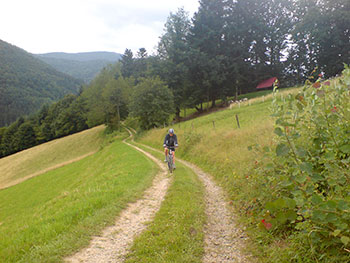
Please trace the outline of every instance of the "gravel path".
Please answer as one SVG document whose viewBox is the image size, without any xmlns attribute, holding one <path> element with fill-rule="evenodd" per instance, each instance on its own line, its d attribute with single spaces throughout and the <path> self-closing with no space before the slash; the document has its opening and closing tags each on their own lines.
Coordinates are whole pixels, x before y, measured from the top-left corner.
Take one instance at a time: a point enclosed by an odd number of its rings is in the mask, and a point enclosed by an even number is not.
<svg viewBox="0 0 350 263">
<path fill-rule="evenodd" d="M 179 161 L 192 169 L 197 174 L 204 185 L 206 190 L 205 200 L 206 204 L 207 223 L 205 227 L 205 254 L 203 260 L 204 263 L 211 263 L 218 262 L 222 263 L 227 262 L 239 262 L 241 263 L 252 262 L 252 259 L 249 259 L 247 255 L 243 254 L 242 251 L 246 243 L 247 237 L 243 231 L 237 227 L 232 212 L 229 207 L 222 189 L 212 180 L 210 176 L 194 165 L 185 161 L 179 160 Z"/>
<path fill-rule="evenodd" d="M 207 222 L 205 226 L 205 254 L 203 258 L 203 263 L 231 263 L 236 262 L 243 263 L 254 262 L 253 259 L 241 252 L 246 244 L 247 237 L 241 229 L 237 227 L 233 213 L 229 206 L 229 205 L 222 189 L 214 181 L 211 176 L 204 172 L 196 166 L 190 163 L 177 158 L 176 160 L 182 163 L 191 169 L 197 174 L 204 185 L 206 190 L 205 198 L 206 208 Z M 142 145 L 150 149 L 155 150 L 153 147 Z"/>
<path fill-rule="evenodd" d="M 144 197 L 136 202 L 129 205 L 120 215 L 116 220 L 115 224 L 105 229 L 101 235 L 93 237 L 93 238 L 89 246 L 66 260 L 68 262 L 123 262 L 128 253 L 134 239 L 146 229 L 146 223 L 152 221 L 156 213 L 159 209 L 170 184 L 170 179 L 167 175 L 167 168 L 163 163 L 148 153 L 137 147 L 125 142 L 125 143 L 143 153 L 155 162 L 161 168 L 161 172 L 153 179 L 153 184 L 145 193 Z"/>
</svg>

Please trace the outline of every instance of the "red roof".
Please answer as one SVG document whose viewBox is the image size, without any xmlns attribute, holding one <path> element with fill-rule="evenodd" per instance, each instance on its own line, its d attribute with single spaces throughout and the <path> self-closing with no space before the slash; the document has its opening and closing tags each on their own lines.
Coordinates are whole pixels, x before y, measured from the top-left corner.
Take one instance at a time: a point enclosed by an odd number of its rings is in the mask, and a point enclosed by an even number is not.
<svg viewBox="0 0 350 263">
<path fill-rule="evenodd" d="M 268 88 L 272 87 L 277 79 L 278 78 L 275 77 L 265 80 L 258 84 L 259 85 L 255 88 L 257 89 L 261 89 Z"/>
</svg>

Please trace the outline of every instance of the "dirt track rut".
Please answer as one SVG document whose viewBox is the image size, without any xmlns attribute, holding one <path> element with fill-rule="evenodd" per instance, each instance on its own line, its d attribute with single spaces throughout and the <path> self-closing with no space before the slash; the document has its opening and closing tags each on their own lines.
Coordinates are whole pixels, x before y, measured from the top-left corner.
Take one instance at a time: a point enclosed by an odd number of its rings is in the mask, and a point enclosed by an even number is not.
<svg viewBox="0 0 350 263">
<path fill-rule="evenodd" d="M 120 215 L 116 220 L 115 224 L 105 229 L 101 235 L 93 237 L 89 246 L 76 254 L 66 259 L 67 262 L 90 262 L 94 263 L 99 262 L 123 262 L 136 236 L 146 229 L 146 223 L 152 220 L 159 209 L 170 184 L 170 179 L 167 175 L 167 169 L 163 163 L 148 153 L 137 147 L 127 143 L 130 146 L 141 152 L 151 159 L 161 168 L 161 172 L 154 178 L 152 186 L 146 191 L 143 197 L 135 203 L 131 203 Z"/>
</svg>

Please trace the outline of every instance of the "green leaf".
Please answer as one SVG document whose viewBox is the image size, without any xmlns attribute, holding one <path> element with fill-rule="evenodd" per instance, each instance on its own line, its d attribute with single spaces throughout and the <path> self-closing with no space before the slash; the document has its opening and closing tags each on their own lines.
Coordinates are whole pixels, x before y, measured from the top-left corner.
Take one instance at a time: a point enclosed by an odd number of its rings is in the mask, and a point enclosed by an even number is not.
<svg viewBox="0 0 350 263">
<path fill-rule="evenodd" d="M 350 238 L 346 236 L 342 236 L 341 238 L 341 242 L 346 246 L 349 244 L 350 240 Z"/>
<path fill-rule="evenodd" d="M 350 154 L 350 145 L 348 144 L 346 145 L 344 145 L 340 147 L 340 149 L 343 153 L 348 154 Z"/>
<path fill-rule="evenodd" d="M 309 173 L 307 174 L 312 174 L 313 166 L 311 163 L 303 162 L 305 163 L 300 164 L 299 167 L 302 171 Z"/>
<path fill-rule="evenodd" d="M 332 233 L 334 237 L 335 235 L 335 237 L 338 236 L 341 232 L 341 230 L 338 229 L 336 230 Z"/>
<path fill-rule="evenodd" d="M 286 201 L 284 199 L 280 198 L 281 199 L 276 199 L 278 200 L 274 201 L 275 206 L 277 209 L 281 209 L 286 207 Z"/>
<path fill-rule="evenodd" d="M 283 212 L 278 212 L 276 216 L 277 221 L 282 224 L 284 224 L 288 219 L 285 213 Z"/>
<path fill-rule="evenodd" d="M 307 178 L 307 176 L 305 175 L 299 175 L 294 179 L 300 184 L 302 184 L 306 182 Z"/>
<path fill-rule="evenodd" d="M 288 146 L 282 143 L 280 144 L 276 147 L 276 152 L 277 156 L 287 156 L 289 154 L 290 150 Z"/>
<path fill-rule="evenodd" d="M 306 150 L 302 147 L 300 146 L 299 145 L 296 149 L 296 153 L 298 157 L 304 158 L 307 154 Z"/>
<path fill-rule="evenodd" d="M 311 201 L 314 205 L 318 205 L 323 202 L 323 199 L 319 196 L 315 194 L 311 197 Z"/>
<path fill-rule="evenodd" d="M 313 210 L 313 220 L 321 222 L 325 222 L 323 221 L 325 220 L 327 215 L 323 212 L 319 210 L 315 210 L 314 212 Z"/>
<path fill-rule="evenodd" d="M 281 128 L 277 127 L 276 129 L 275 127 L 274 133 L 278 135 L 279 136 L 283 136 L 284 134 Z"/>
<path fill-rule="evenodd" d="M 335 160 L 335 154 L 332 152 L 327 152 L 324 156 L 326 160 Z"/>
<path fill-rule="evenodd" d="M 265 208 L 267 209 L 265 210 L 274 211 L 276 208 L 274 202 L 267 202 Z"/>
<path fill-rule="evenodd" d="M 348 210 L 349 208 L 349 204 L 343 200 L 340 200 L 338 203 L 338 209 L 341 210 Z"/>
<path fill-rule="evenodd" d="M 284 199 L 285 201 L 286 207 L 288 207 L 290 209 L 294 209 L 296 205 L 296 204 L 295 200 L 294 200 L 290 198 L 286 198 Z"/>
<path fill-rule="evenodd" d="M 297 213 L 295 211 L 291 210 L 290 210 L 286 212 L 286 216 L 288 220 L 293 221 L 295 221 L 297 218 Z"/>
<path fill-rule="evenodd" d="M 316 182 L 324 180 L 324 179 L 321 175 L 317 174 L 313 174 L 310 176 L 313 182 Z"/>
<path fill-rule="evenodd" d="M 329 213 L 326 217 L 326 221 L 329 223 L 336 223 L 338 221 L 338 217 L 333 213 Z"/>
<path fill-rule="evenodd" d="M 337 202 L 332 200 L 328 200 L 326 204 L 329 210 L 335 211 L 337 207 Z"/>
</svg>

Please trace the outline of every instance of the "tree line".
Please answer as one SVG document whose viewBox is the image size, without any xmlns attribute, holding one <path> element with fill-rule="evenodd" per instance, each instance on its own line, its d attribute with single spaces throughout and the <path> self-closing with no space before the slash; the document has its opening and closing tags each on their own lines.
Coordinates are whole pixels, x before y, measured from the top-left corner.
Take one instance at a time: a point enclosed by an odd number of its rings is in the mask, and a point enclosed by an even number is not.
<svg viewBox="0 0 350 263">
<path fill-rule="evenodd" d="M 191 19 L 188 13 L 182 8 L 175 13 L 170 13 L 159 41 L 157 52 L 149 56 L 145 48 L 140 48 L 136 54 L 127 48 L 119 63 L 105 67 L 93 81 L 82 89 L 78 96 L 69 95 L 57 103 L 43 107 L 39 113 L 31 117 L 19 119 L 11 125 L 0 129 L 0 156 L 4 156 L 40 143 L 104 123 L 112 130 L 120 128 L 120 121 L 132 116 L 137 119 L 141 128 L 146 129 L 160 126 L 171 121 L 173 117 L 179 118 L 181 109 L 190 107 L 202 111 L 204 102 L 210 102 L 213 107 L 217 100 L 226 101 L 230 97 L 255 90 L 256 85 L 264 79 L 277 76 L 285 87 L 302 83 L 308 78 L 321 74 L 328 78 L 341 73 L 344 63 L 350 63 L 350 1 L 343 0 L 201 0 L 198 10 Z"/>
</svg>

